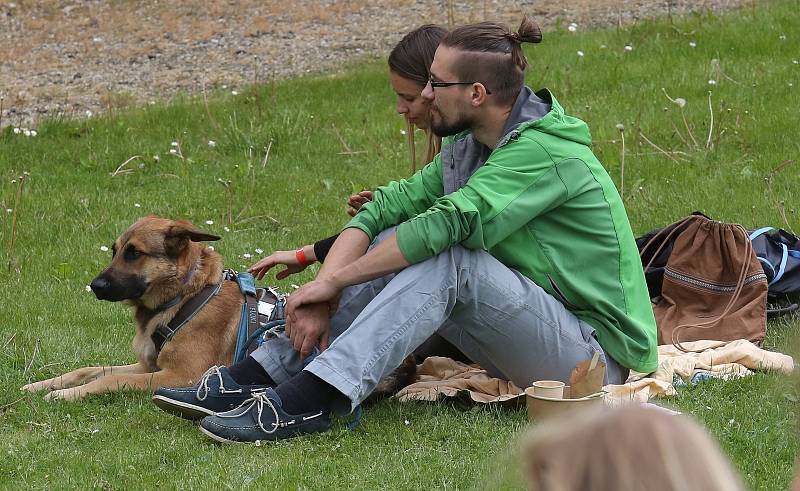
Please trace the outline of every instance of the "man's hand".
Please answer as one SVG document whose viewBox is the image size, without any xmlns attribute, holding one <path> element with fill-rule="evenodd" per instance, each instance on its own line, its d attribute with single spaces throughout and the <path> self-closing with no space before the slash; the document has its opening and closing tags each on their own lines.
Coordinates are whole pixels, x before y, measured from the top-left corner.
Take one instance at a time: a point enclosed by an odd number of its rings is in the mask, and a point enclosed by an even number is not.
<svg viewBox="0 0 800 491">
<path fill-rule="evenodd" d="M 348 208 L 347 213 L 352 217 L 354 217 L 360 209 L 362 205 L 372 200 L 373 196 L 372 191 L 364 190 L 355 195 L 348 197 L 347 202 L 350 208 Z"/>
<path fill-rule="evenodd" d="M 297 260 L 296 251 L 276 251 L 251 266 L 248 270 L 257 280 L 261 280 L 269 270 L 277 265 L 281 264 L 286 266 L 285 270 L 279 271 L 276 275 L 277 280 L 281 280 L 293 274 L 303 271 L 310 264 L 316 260 L 313 250 L 313 246 L 304 246 L 303 248 L 306 252 L 306 257 L 310 262 L 306 264 L 302 264 Z"/>
<path fill-rule="evenodd" d="M 287 310 L 285 331 L 292 343 L 294 349 L 300 353 L 303 359 L 308 357 L 318 343 L 320 351 L 327 349 L 329 344 L 330 326 L 330 309 L 328 303 L 317 303 L 304 305 L 294 308 L 290 312 Z"/>
<path fill-rule="evenodd" d="M 331 313 L 335 312 L 338 306 L 338 300 L 341 294 L 343 288 L 339 286 L 331 279 L 319 279 L 319 278 L 304 285 L 289 296 L 286 305 L 286 313 L 288 318 L 294 311 L 302 306 L 322 303 L 328 305 Z"/>
</svg>

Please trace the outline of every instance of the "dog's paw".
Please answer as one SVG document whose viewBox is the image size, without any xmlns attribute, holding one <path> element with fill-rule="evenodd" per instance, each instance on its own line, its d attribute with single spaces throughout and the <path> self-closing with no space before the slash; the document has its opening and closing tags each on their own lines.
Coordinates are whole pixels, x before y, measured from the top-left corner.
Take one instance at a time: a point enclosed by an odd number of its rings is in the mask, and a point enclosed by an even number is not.
<svg viewBox="0 0 800 491">
<path fill-rule="evenodd" d="M 79 400 L 82 396 L 78 390 L 71 388 L 67 389 L 55 390 L 49 393 L 43 398 L 47 401 L 51 402 L 59 400 L 72 401 Z"/>
<path fill-rule="evenodd" d="M 33 393 L 38 392 L 45 390 L 49 390 L 49 386 L 42 382 L 36 382 L 34 383 L 28 384 L 20 388 L 21 391 L 25 391 Z"/>
</svg>

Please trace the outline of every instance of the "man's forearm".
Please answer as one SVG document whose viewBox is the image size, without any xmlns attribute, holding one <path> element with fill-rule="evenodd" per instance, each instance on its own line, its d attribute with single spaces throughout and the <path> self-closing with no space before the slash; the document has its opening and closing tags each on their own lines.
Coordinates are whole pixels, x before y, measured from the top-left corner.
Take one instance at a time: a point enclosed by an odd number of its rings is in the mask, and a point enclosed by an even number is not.
<svg viewBox="0 0 800 491">
<path fill-rule="evenodd" d="M 345 230 L 336 241 L 317 277 L 322 280 L 332 280 L 342 288 L 372 280 L 400 270 L 410 265 L 400 251 L 395 234 L 393 234 L 369 252 L 365 254 L 369 244 L 369 238 L 363 231 L 353 228 Z"/>
<path fill-rule="evenodd" d="M 327 279 L 336 271 L 351 264 L 364 255 L 368 248 L 370 243 L 368 235 L 359 229 L 354 228 L 350 228 L 343 231 L 336 240 L 327 255 L 316 278 L 319 279 Z"/>
</svg>

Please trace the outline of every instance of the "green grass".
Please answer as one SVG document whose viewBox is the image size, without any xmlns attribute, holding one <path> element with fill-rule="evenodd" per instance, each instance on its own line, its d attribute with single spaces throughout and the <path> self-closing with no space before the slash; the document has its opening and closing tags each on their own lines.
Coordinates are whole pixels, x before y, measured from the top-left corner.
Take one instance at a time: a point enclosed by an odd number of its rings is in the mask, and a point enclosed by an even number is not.
<svg viewBox="0 0 800 491">
<path fill-rule="evenodd" d="M 345 222 L 344 199 L 348 194 L 408 174 L 405 142 L 382 61 L 361 63 L 343 74 L 303 78 L 247 89 L 241 95 L 214 94 L 207 109 L 201 101 L 186 100 L 79 121 L 54 121 L 40 124 L 37 137 L 25 138 L 7 128 L 0 133 L 0 343 L 0 406 L 19 400 L 18 386 L 86 365 L 131 362 L 132 318 L 125 306 L 96 301 L 84 288 L 108 261 L 111 253 L 99 251 L 138 217 L 148 213 L 191 220 L 224 237 L 216 245 L 230 267 L 241 269 L 258 257 L 254 251 L 291 248 L 333 233 Z M 752 227 L 769 224 L 800 230 L 797 171 L 800 86 L 800 45 L 797 36 L 800 15 L 794 1 L 780 0 L 721 15 L 705 13 L 674 21 L 648 21 L 620 30 L 545 33 L 545 42 L 530 50 L 529 84 L 549 87 L 569 112 L 589 122 L 597 154 L 619 184 L 621 140 L 616 124 L 625 125 L 625 201 L 635 232 L 642 233 L 698 209 L 715 218 Z M 259 448 L 218 446 L 201 436 L 192 424 L 161 414 L 142 393 L 94 397 L 81 403 L 45 403 L 40 395 L 26 396 L 0 415 L 0 486 L 10 488 L 286 488 L 487 488 L 500 486 L 491 476 L 514 460 L 508 455 L 513 436 L 525 425 L 524 411 L 487 408 L 462 409 L 454 405 L 382 403 L 367 412 L 362 427 L 349 433 L 340 421 L 332 433 Z M 717 438 L 753 489 L 786 489 L 798 449 L 795 420 L 797 388 L 783 376 L 761 374 L 740 381 L 711 382 L 683 390 L 668 403 L 697 416 Z M 800 322 L 770 322 L 767 347 L 791 353 Z M 679 109 L 661 90 L 688 101 L 683 113 L 698 145 L 692 144 Z M 29 171 L 20 205 L 14 205 L 18 184 L 11 180 Z M 279 284 L 285 289 L 312 278 L 313 269 Z M 125 175 L 110 176 L 119 165 L 136 154 Z M 715 124 L 708 149 L 710 89 Z M 675 162 L 649 145 L 640 134 L 674 155 Z M 178 141 L 183 158 L 169 155 L 171 141 Z M 12 216 L 17 218 L 15 245 L 11 248 Z M 363 153 L 344 154 L 337 131 L 351 150 Z M 262 167 L 266 147 L 272 141 L 268 160 Z"/>
</svg>

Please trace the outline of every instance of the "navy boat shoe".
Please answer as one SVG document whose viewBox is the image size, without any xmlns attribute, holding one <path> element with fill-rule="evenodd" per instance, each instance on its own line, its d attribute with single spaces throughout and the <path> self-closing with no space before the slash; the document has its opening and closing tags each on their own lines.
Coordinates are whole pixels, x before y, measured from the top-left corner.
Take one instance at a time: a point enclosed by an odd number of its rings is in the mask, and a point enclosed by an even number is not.
<svg viewBox="0 0 800 491">
<path fill-rule="evenodd" d="M 152 400 L 160 408 L 165 411 L 187 419 L 195 420 L 221 412 L 225 412 L 237 407 L 254 395 L 267 389 L 267 385 L 240 385 L 231 377 L 227 367 L 213 366 L 205 372 L 198 383 L 192 387 L 176 388 L 160 388 L 155 391 Z"/>
<path fill-rule="evenodd" d="M 269 388 L 262 392 L 257 392 L 240 406 L 230 411 L 203 418 L 200 425 L 201 431 L 214 440 L 224 443 L 252 443 L 265 440 L 282 440 L 302 435 L 327 431 L 331 426 L 330 412 L 324 411 L 294 415 L 287 414 L 283 409 L 281 399 L 273 389 Z"/>
</svg>

